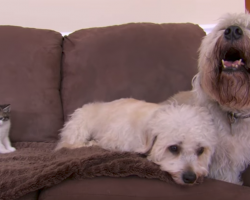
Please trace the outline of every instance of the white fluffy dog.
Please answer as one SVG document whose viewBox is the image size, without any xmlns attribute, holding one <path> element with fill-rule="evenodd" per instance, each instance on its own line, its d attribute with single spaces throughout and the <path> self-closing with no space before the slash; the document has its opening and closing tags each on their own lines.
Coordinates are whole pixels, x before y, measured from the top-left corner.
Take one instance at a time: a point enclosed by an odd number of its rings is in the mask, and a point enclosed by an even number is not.
<svg viewBox="0 0 250 200">
<path fill-rule="evenodd" d="M 171 101 L 174 99 L 181 104 L 185 103 L 200 106 L 204 106 L 208 108 L 213 116 L 218 134 L 218 144 L 212 160 L 209 176 L 213 178 L 237 184 L 242 184 L 240 176 L 250 162 L 250 14 L 228 14 L 222 18 L 219 24 L 215 27 L 213 31 L 204 38 L 201 45 L 198 65 L 200 70 L 193 80 L 193 90 L 189 92 L 183 92 L 174 96 Z"/>
<path fill-rule="evenodd" d="M 61 137 L 55 150 L 65 147 L 70 148 L 86 147 L 96 145 L 108 150 L 117 151 L 135 152 L 137 153 L 146 154 L 149 160 L 159 165 L 161 169 L 170 173 L 175 182 L 179 184 L 192 184 L 201 182 L 203 177 L 207 175 L 210 162 L 215 146 L 217 140 L 212 118 L 209 114 L 207 109 L 200 107 L 192 107 L 187 105 L 179 106 L 174 104 L 163 106 L 133 99 L 122 99 L 105 103 L 95 103 L 87 104 L 77 110 L 72 114 L 70 119 L 65 125 L 60 134 Z"/>
</svg>

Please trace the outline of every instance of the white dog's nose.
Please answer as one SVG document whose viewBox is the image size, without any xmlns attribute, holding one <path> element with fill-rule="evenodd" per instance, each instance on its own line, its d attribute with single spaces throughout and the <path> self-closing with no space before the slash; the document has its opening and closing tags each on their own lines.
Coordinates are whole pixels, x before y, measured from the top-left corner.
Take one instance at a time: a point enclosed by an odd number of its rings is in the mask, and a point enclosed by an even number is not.
<svg viewBox="0 0 250 200">
<path fill-rule="evenodd" d="M 231 40 L 231 41 L 240 39 L 243 35 L 243 32 L 241 28 L 237 26 L 232 26 L 228 27 L 224 32 L 224 35 L 227 40 Z"/>
<path fill-rule="evenodd" d="M 184 183 L 189 184 L 191 184 L 195 182 L 197 178 L 195 173 L 191 171 L 186 171 L 188 172 L 183 173 L 182 178 L 184 182 Z"/>
</svg>

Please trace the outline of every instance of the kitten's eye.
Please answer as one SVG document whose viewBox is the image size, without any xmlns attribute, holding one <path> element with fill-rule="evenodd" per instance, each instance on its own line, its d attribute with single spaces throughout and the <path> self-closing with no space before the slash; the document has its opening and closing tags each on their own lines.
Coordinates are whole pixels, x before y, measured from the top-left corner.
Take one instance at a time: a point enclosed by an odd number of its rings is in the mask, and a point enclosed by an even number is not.
<svg viewBox="0 0 250 200">
<path fill-rule="evenodd" d="M 3 120 L 5 118 L 1 117 L 0 116 L 0 120 Z"/>
<path fill-rule="evenodd" d="M 203 154 L 204 150 L 204 147 L 200 147 L 197 151 L 197 155 L 199 156 Z"/>
<path fill-rule="evenodd" d="M 180 151 L 180 147 L 177 145 L 172 145 L 168 147 L 169 151 L 174 154 L 178 154 Z"/>
</svg>

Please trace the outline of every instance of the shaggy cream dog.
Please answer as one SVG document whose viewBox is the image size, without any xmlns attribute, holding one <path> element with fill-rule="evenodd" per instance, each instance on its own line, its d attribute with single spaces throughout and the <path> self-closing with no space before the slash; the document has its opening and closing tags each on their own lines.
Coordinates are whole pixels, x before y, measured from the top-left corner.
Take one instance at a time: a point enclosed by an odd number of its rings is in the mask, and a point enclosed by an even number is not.
<svg viewBox="0 0 250 200">
<path fill-rule="evenodd" d="M 161 169 L 170 173 L 175 182 L 179 184 L 194 184 L 202 181 L 203 177 L 207 175 L 211 157 L 214 151 L 216 140 L 216 135 L 212 119 L 207 109 L 200 107 L 192 107 L 187 105 L 179 106 L 174 104 L 163 106 L 133 99 L 122 99 L 105 103 L 95 103 L 87 104 L 77 110 L 72 114 L 70 119 L 65 125 L 60 134 L 61 137 L 55 150 L 65 147 L 70 148 L 86 147 L 96 145 L 108 150 L 117 151 L 135 152 L 137 153 L 146 154 L 148 159 L 156 164 L 160 165 Z"/>
<path fill-rule="evenodd" d="M 171 101 L 174 99 L 181 104 L 185 103 L 193 105 L 204 106 L 208 108 L 213 116 L 218 134 L 218 144 L 212 160 L 209 176 L 213 178 L 237 184 L 242 184 L 240 176 L 250 162 L 250 14 L 229 14 L 224 16 L 212 32 L 205 37 L 201 44 L 198 64 L 199 68 L 199 73 L 193 78 L 193 90 L 189 92 L 183 92 L 174 96 Z"/>
</svg>

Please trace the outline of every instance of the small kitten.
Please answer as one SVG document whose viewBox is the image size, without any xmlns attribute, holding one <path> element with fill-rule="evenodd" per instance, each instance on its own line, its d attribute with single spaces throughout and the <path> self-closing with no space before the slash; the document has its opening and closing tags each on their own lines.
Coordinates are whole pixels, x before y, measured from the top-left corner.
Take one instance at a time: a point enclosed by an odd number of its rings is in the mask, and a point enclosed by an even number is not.
<svg viewBox="0 0 250 200">
<path fill-rule="evenodd" d="M 4 105 L 0 105 L 0 154 L 13 152 L 13 151 L 17 150 L 13 147 L 12 148 L 9 138 L 9 132 L 11 124 L 10 119 L 10 104 L 6 104 Z"/>
</svg>

